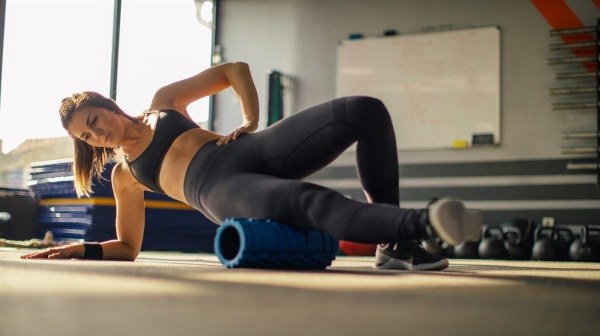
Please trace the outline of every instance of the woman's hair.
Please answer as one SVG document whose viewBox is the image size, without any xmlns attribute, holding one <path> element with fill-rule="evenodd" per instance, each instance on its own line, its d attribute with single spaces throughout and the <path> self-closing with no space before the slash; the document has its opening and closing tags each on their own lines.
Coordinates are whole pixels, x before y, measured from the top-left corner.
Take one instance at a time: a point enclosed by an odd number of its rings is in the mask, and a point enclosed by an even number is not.
<svg viewBox="0 0 600 336">
<path fill-rule="evenodd" d="M 94 147 L 71 134 L 74 141 L 74 156 L 73 169 L 75 190 L 78 197 L 90 195 L 92 187 L 92 176 L 95 175 L 99 180 L 102 179 L 102 174 L 105 164 L 109 162 L 115 154 L 115 149 L 111 148 Z M 103 108 L 123 116 L 128 119 L 137 122 L 137 119 L 126 114 L 122 110 L 113 99 L 105 97 L 97 92 L 89 91 L 84 91 L 63 99 L 60 106 L 59 113 L 61 118 L 62 126 L 66 129 L 71 121 L 74 113 L 84 108 L 90 107 Z"/>
</svg>

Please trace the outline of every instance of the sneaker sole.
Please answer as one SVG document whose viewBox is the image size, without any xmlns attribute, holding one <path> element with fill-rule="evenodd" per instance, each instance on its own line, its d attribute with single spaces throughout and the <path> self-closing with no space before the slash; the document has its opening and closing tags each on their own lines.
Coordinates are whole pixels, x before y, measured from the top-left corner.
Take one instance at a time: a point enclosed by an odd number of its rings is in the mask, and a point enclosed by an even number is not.
<svg viewBox="0 0 600 336">
<path fill-rule="evenodd" d="M 398 259 L 391 259 L 383 264 L 375 265 L 374 264 L 373 268 L 384 270 L 415 270 L 419 271 L 434 270 L 441 270 L 446 269 L 449 265 L 448 260 L 446 259 L 438 260 L 440 261 L 434 263 L 414 265 L 403 261 Z"/>
<path fill-rule="evenodd" d="M 438 236 L 450 245 L 457 245 L 464 241 L 476 241 L 480 239 L 481 229 L 483 222 L 483 213 L 479 210 L 466 209 L 462 201 L 450 199 L 442 199 L 430 206 L 429 215 L 430 222 Z"/>
</svg>

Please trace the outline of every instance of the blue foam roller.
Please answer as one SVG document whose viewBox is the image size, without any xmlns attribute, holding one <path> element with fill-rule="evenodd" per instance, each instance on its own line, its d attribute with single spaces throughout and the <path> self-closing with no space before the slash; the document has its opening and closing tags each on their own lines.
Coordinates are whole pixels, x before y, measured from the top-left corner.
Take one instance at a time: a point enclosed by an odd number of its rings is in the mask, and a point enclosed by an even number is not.
<svg viewBox="0 0 600 336">
<path fill-rule="evenodd" d="M 301 230 L 270 220 L 264 219 L 227 218 L 217 230 L 214 242 L 214 250 L 222 264 L 229 268 L 270 268 L 293 269 L 323 269 L 330 265 L 337 255 L 338 240 L 330 235 L 316 230 Z"/>
<path fill-rule="evenodd" d="M 311 253 L 314 252 L 319 253 L 326 252 L 326 250 L 323 243 L 323 235 L 318 231 L 307 231 L 305 232 L 307 244 L 307 252 Z"/>
</svg>

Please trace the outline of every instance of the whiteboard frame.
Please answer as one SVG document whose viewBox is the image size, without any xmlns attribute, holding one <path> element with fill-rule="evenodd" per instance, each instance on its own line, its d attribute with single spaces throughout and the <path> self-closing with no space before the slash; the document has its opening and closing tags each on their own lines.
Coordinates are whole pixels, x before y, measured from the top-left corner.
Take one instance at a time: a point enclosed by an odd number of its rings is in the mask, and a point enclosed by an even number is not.
<svg viewBox="0 0 600 336">
<path fill-rule="evenodd" d="M 474 147 L 473 141 L 473 135 L 480 134 L 492 134 L 494 143 L 487 144 L 498 146 L 501 142 L 501 31 L 499 26 L 485 26 L 473 28 L 407 34 L 384 37 L 372 37 L 354 40 L 346 40 L 338 42 L 336 72 L 336 96 L 361 95 L 373 96 L 382 99 L 390 111 L 396 134 L 397 145 L 399 150 L 420 150 Z M 486 116 L 482 123 L 471 119 L 464 120 L 467 124 L 472 121 L 478 122 L 478 126 L 461 128 L 457 127 L 445 129 L 441 132 L 428 132 L 427 125 L 418 125 L 420 132 L 415 132 L 415 125 L 405 126 L 406 122 L 401 122 L 397 99 L 390 98 L 372 88 L 377 86 L 360 87 L 360 91 L 342 90 L 343 85 L 350 86 L 342 83 L 342 69 L 345 65 L 341 60 L 342 49 L 349 44 L 364 45 L 371 43 L 385 43 L 389 42 L 397 44 L 404 38 L 430 38 L 435 34 L 440 34 L 434 37 L 445 37 L 441 34 L 461 34 L 468 37 L 472 33 L 490 34 L 494 40 L 489 43 L 495 50 L 491 49 L 487 55 L 490 59 L 489 69 L 493 76 L 493 95 L 485 103 L 487 107 L 485 111 Z M 377 66 L 366 62 L 362 66 L 367 68 L 361 69 L 349 69 L 357 71 L 365 71 Z M 443 133 L 444 137 L 432 138 L 430 134 L 438 134 Z M 474 114 L 478 111 L 465 110 L 464 115 Z M 405 136 L 413 132 L 409 141 L 399 135 Z M 360 50 L 368 55 L 368 51 Z M 402 117 L 406 118 L 406 111 Z"/>
</svg>

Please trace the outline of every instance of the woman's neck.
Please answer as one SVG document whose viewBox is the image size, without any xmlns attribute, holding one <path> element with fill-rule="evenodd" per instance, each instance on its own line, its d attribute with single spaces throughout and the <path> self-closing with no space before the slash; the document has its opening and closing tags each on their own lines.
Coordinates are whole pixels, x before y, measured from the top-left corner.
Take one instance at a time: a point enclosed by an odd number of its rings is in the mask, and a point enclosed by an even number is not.
<svg viewBox="0 0 600 336">
<path fill-rule="evenodd" d="M 121 148 L 125 157 L 129 157 L 131 152 L 135 152 L 135 149 L 140 143 L 146 134 L 150 131 L 150 127 L 140 120 L 139 122 L 128 121 L 125 126 L 124 135 L 120 145 Z"/>
</svg>

